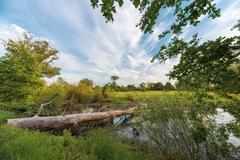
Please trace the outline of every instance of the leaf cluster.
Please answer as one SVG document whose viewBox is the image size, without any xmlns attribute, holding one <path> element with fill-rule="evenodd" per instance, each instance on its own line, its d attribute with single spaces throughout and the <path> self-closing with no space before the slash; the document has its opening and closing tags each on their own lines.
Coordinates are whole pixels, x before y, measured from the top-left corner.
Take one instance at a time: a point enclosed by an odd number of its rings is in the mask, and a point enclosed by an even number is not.
<svg viewBox="0 0 240 160">
<path fill-rule="evenodd" d="M 186 0 L 167 0 L 169 1 L 163 0 L 130 0 L 136 9 L 138 9 L 142 16 L 137 26 L 145 33 L 152 32 L 154 26 L 159 15 L 159 14 L 163 13 L 165 8 L 173 9 L 176 21 L 170 25 L 169 29 L 163 32 L 159 37 L 162 37 L 169 33 L 180 34 L 182 31 L 183 27 L 189 24 L 195 26 L 200 22 L 201 16 L 207 15 L 211 18 L 215 18 L 220 16 L 220 9 L 217 8 L 214 0 L 196 0 L 192 1 Z M 101 13 L 105 18 L 107 22 L 114 22 L 114 15 L 116 12 L 117 5 L 121 8 L 125 0 L 90 0 L 93 8 L 101 8 Z"/>
<path fill-rule="evenodd" d="M 57 55 L 58 51 L 50 46 L 49 42 L 42 40 L 36 40 L 31 36 L 25 33 L 23 39 L 15 40 L 10 39 L 3 42 L 6 52 L 4 56 L 0 58 L 0 99 L 4 101 L 8 101 L 20 99 L 24 99 L 34 94 L 37 89 L 41 87 L 44 83 L 43 78 L 48 77 L 52 77 L 59 74 L 59 68 L 53 66 L 52 62 L 58 58 Z"/>
<path fill-rule="evenodd" d="M 170 58 L 180 58 L 179 64 L 175 65 L 168 75 L 173 79 L 177 79 L 178 81 L 189 85 L 195 87 L 202 87 L 202 85 L 214 87 L 223 91 L 239 92 L 240 84 L 240 58 L 239 60 L 240 52 L 240 36 L 236 36 L 228 38 L 226 37 L 220 37 L 214 40 L 210 40 L 203 43 L 197 38 L 196 34 L 188 43 L 182 39 L 174 38 L 172 43 L 166 46 L 162 46 L 159 52 L 153 59 L 154 60 L 156 59 L 163 63 Z"/>
</svg>

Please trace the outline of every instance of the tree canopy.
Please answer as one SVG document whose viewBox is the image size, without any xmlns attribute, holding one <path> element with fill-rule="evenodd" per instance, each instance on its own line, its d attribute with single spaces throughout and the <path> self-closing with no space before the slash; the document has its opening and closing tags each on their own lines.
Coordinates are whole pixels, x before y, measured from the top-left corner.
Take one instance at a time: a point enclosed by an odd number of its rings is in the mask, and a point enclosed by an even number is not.
<svg viewBox="0 0 240 160">
<path fill-rule="evenodd" d="M 173 10 L 176 21 L 172 23 L 169 27 L 169 29 L 161 33 L 160 37 L 170 33 L 178 34 L 182 32 L 183 27 L 187 25 L 191 25 L 196 26 L 200 22 L 201 16 L 207 15 L 211 18 L 215 18 L 220 16 L 220 9 L 217 8 L 214 0 L 194 0 L 192 1 L 186 0 L 135 0 L 130 0 L 134 6 L 142 15 L 141 19 L 137 25 L 144 33 L 152 32 L 154 26 L 159 15 L 164 12 L 163 9 L 168 8 Z M 114 15 L 117 11 L 117 6 L 122 7 L 124 3 L 124 0 L 90 0 L 93 8 L 100 8 L 102 14 L 105 18 L 107 22 L 114 22 Z"/>
<path fill-rule="evenodd" d="M 86 78 L 82 79 L 81 79 L 79 83 L 79 85 L 84 84 L 87 86 L 90 86 L 88 87 L 93 88 L 94 84 L 93 80 Z"/>
<path fill-rule="evenodd" d="M 118 80 L 119 78 L 120 77 L 116 75 L 112 75 L 114 76 L 111 76 L 111 80 L 114 81 Z"/>
<path fill-rule="evenodd" d="M 32 37 L 25 33 L 23 39 L 17 40 L 12 40 L 4 41 L 3 44 L 7 53 L 4 56 L 0 58 L 0 100 L 7 101 L 17 99 L 22 99 L 26 98 L 34 93 L 40 87 L 44 84 L 43 78 L 48 77 L 52 77 L 59 74 L 59 68 L 53 66 L 52 62 L 57 59 L 57 55 L 58 51 L 50 46 L 49 42 L 42 40 L 36 40 Z"/>
<path fill-rule="evenodd" d="M 159 54 L 154 57 L 153 60 L 157 59 L 162 63 L 166 61 L 166 59 L 175 57 L 180 56 L 180 60 L 179 64 L 175 65 L 168 75 L 173 79 L 177 79 L 179 82 L 187 84 L 190 86 L 196 86 L 200 87 L 202 85 L 212 86 L 217 89 L 224 91 L 236 92 L 240 92 L 240 58 L 239 60 L 240 52 L 240 36 L 234 36 L 229 38 L 225 37 L 220 37 L 214 40 L 210 40 L 206 42 L 201 43 L 196 34 L 191 40 L 187 42 L 182 39 L 175 38 L 171 44 L 165 45 L 160 48 Z"/>
</svg>

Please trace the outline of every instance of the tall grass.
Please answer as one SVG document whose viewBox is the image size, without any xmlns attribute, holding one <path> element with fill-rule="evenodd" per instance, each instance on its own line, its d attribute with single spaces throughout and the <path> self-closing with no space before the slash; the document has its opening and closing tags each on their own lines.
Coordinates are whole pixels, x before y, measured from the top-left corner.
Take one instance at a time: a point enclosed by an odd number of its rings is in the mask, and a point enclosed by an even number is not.
<svg viewBox="0 0 240 160">
<path fill-rule="evenodd" d="M 63 136 L 55 136 L 44 133 L 27 131 L 22 129 L 3 126 L 0 126 L 0 159 L 3 160 L 95 160 L 119 160 L 123 159 L 134 160 L 136 159 L 141 160 L 150 159 L 150 156 L 125 144 L 123 144 L 113 139 L 106 131 L 100 130 L 95 131 L 91 132 L 88 136 L 84 137 L 73 137 L 66 131 Z"/>
</svg>

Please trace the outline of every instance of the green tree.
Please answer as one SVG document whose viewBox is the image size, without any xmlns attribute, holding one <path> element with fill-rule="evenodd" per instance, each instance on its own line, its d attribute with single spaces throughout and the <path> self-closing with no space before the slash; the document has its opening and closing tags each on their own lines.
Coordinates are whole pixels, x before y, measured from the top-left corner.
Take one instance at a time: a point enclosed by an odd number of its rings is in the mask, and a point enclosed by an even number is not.
<svg viewBox="0 0 240 160">
<path fill-rule="evenodd" d="M 139 89 L 142 91 L 146 91 L 147 89 L 147 83 L 143 82 L 139 85 Z"/>
<path fill-rule="evenodd" d="M 175 86 L 177 90 L 187 90 L 188 89 L 186 85 L 178 81 L 178 82 L 175 83 Z"/>
<path fill-rule="evenodd" d="M 84 84 L 90 87 L 91 88 L 95 87 L 94 86 L 94 84 L 93 80 L 87 78 L 83 78 L 85 79 L 80 80 L 79 85 L 82 84 Z"/>
<path fill-rule="evenodd" d="M 136 89 L 135 85 L 133 83 L 132 85 L 128 85 L 126 86 L 128 91 L 135 91 Z"/>
<path fill-rule="evenodd" d="M 150 90 L 154 90 L 154 87 L 155 83 L 151 82 L 147 82 L 147 85 L 146 83 L 147 88 L 145 89 Z"/>
<path fill-rule="evenodd" d="M 165 90 L 175 90 L 175 87 L 169 82 L 167 82 L 164 87 Z"/>
<path fill-rule="evenodd" d="M 174 39 L 172 44 L 167 45 L 162 47 L 158 55 L 153 58 L 158 60 L 162 63 L 164 63 L 166 59 L 175 57 L 180 55 L 180 61 L 178 65 L 175 65 L 168 75 L 169 75 L 171 79 L 177 79 L 181 84 L 185 84 L 190 87 L 197 88 L 206 88 L 206 89 L 214 87 L 216 89 L 226 92 L 240 92 L 240 61 L 239 57 L 240 53 L 240 36 L 236 36 L 228 38 L 226 37 L 220 37 L 215 40 L 210 40 L 201 44 L 199 40 L 196 35 L 188 42 L 187 42 L 182 39 Z"/>
<path fill-rule="evenodd" d="M 57 55 L 58 51 L 50 46 L 49 42 L 42 40 L 34 40 L 32 36 L 30 36 L 25 32 L 23 39 L 16 40 L 12 40 L 4 41 L 3 44 L 5 48 L 6 52 L 4 56 L 0 58 L 0 101 L 7 101 L 25 99 L 32 95 L 34 95 L 39 88 L 44 84 L 43 78 L 47 77 L 49 78 L 59 74 L 59 68 L 53 66 L 52 62 L 57 59 Z"/>
<path fill-rule="evenodd" d="M 111 76 L 111 79 L 113 82 L 118 80 L 119 78 L 120 77 L 116 75 L 112 75 L 114 76 Z"/>
<path fill-rule="evenodd" d="M 184 26 L 189 25 L 196 26 L 200 21 L 200 17 L 206 15 L 211 18 L 215 18 L 220 16 L 220 9 L 217 8 L 214 0 L 191 0 L 193 1 L 185 0 L 131 0 L 132 3 L 137 10 L 139 10 L 142 15 L 141 19 L 137 25 L 144 33 L 152 32 L 153 26 L 154 26 L 159 15 L 160 14 L 165 11 L 164 9 L 168 8 L 173 10 L 173 14 L 177 20 L 171 24 L 167 30 L 163 32 L 160 36 L 161 37 L 169 33 L 180 34 Z M 90 0 L 93 8 L 100 8 L 102 14 L 105 18 L 107 22 L 113 22 L 114 20 L 113 14 L 117 12 L 117 5 L 122 7 L 124 3 L 124 0 Z"/>
<path fill-rule="evenodd" d="M 161 82 L 157 82 L 156 84 L 155 82 L 153 89 L 156 90 L 164 90 L 164 86 Z"/>
<path fill-rule="evenodd" d="M 118 87 L 117 88 L 117 83 L 116 82 L 119 78 L 119 76 L 115 75 L 114 75 L 110 77 L 112 82 L 111 81 L 110 88 L 115 91 L 116 91 Z"/>
</svg>

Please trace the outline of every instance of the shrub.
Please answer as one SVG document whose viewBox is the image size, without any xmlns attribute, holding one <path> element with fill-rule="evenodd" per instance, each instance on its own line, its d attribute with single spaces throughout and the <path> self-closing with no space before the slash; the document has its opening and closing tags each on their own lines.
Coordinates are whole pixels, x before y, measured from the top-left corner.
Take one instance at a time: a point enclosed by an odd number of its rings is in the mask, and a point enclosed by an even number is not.
<svg viewBox="0 0 240 160">
<path fill-rule="evenodd" d="M 234 151 L 235 147 L 231 144 L 227 142 L 229 133 L 229 130 L 223 125 L 219 126 L 215 124 L 212 118 L 210 118 L 213 113 L 214 109 L 210 106 L 201 105 L 190 102 L 192 101 L 181 102 L 168 99 L 162 99 L 160 100 L 155 100 L 149 101 L 146 107 L 144 107 L 138 115 L 138 123 L 143 130 L 143 131 L 147 133 L 152 141 L 158 146 L 158 151 L 160 152 L 164 159 L 204 159 L 204 157 L 208 159 L 219 159 L 230 158 Z"/>
<path fill-rule="evenodd" d="M 48 108 L 54 109 L 55 111 L 59 112 L 60 110 L 67 109 L 71 110 L 73 106 L 76 106 L 81 103 L 86 103 L 94 101 L 94 91 L 91 84 L 89 84 L 84 81 L 79 81 L 81 82 L 77 85 L 68 84 L 67 82 L 62 79 L 59 79 L 58 81 L 48 86 L 46 86 L 40 91 L 38 96 L 36 99 L 39 103 L 52 101 L 52 104 L 47 107 Z"/>
<path fill-rule="evenodd" d="M 3 104 L 5 105 L 0 106 L 1 107 L 0 110 L 9 111 L 14 113 L 19 116 L 31 117 L 32 116 L 36 115 L 38 112 L 40 107 L 40 103 L 35 102 L 23 101 L 20 101 L 16 102 L 12 102 Z M 41 114 L 43 116 L 48 116 L 57 115 L 58 113 L 58 111 L 56 107 L 52 106 L 52 104 L 46 107 L 45 107 Z"/>
<path fill-rule="evenodd" d="M 13 102 L 7 103 L 0 109 L 3 110 L 13 112 L 16 114 L 24 116 L 31 116 L 35 115 L 38 112 L 39 106 L 40 105 L 34 102 L 28 102 L 22 101 L 24 102 Z"/>
</svg>

